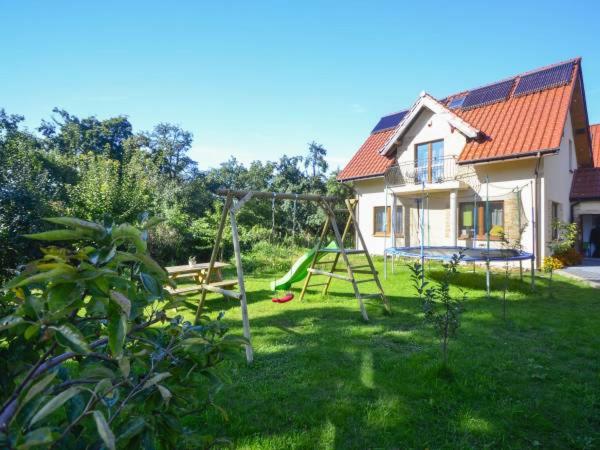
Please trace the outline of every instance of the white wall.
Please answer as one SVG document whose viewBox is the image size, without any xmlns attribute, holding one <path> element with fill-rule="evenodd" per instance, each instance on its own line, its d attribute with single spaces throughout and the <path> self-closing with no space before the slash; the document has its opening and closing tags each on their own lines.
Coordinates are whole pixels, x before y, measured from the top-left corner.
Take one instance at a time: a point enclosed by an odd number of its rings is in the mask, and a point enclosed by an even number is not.
<svg viewBox="0 0 600 450">
<path fill-rule="evenodd" d="M 357 193 L 358 203 L 357 219 L 369 253 L 374 254 L 382 255 L 385 248 L 391 246 L 389 236 L 387 239 L 382 236 L 375 236 L 373 228 L 373 208 L 379 206 L 385 206 L 384 183 L 383 177 L 372 179 L 356 181 L 354 185 Z M 389 205 L 391 206 L 391 200 L 388 198 Z"/>
<path fill-rule="evenodd" d="M 543 239 L 542 243 L 543 247 L 542 251 L 544 255 L 549 254 L 548 244 L 550 243 L 552 236 L 552 202 L 556 202 L 559 206 L 558 210 L 559 214 L 558 219 L 564 222 L 571 222 L 570 199 L 570 192 L 573 176 L 573 172 L 576 168 L 576 159 L 573 153 L 572 158 L 573 166 L 571 172 L 569 169 L 569 141 L 574 142 L 571 118 L 569 113 L 567 118 L 559 152 L 555 155 L 543 157 L 543 179 L 544 183 L 543 199 L 540 204 L 543 221 L 543 227 L 540 228 Z M 574 143 L 572 147 L 574 150 Z"/>
</svg>

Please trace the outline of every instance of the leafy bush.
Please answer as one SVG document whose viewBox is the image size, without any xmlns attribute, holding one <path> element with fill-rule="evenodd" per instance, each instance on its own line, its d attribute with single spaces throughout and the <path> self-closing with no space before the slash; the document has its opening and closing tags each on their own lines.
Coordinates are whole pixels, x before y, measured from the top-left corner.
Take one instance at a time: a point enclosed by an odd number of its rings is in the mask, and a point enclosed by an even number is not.
<svg viewBox="0 0 600 450">
<path fill-rule="evenodd" d="M 242 255 L 242 261 L 245 271 L 249 272 L 270 273 L 278 275 L 287 272 L 290 268 L 294 260 L 302 253 L 307 250 L 296 246 L 288 240 L 280 243 L 272 243 L 265 240 L 256 243 L 252 249 Z"/>
<path fill-rule="evenodd" d="M 576 265 L 580 265 L 583 260 L 583 255 L 574 248 L 569 248 L 565 250 L 555 254 L 554 257 L 562 263 L 563 267 L 566 267 Z"/>
<path fill-rule="evenodd" d="M 73 218 L 54 218 L 47 221 L 68 227 L 27 236 L 32 239 L 48 241 L 69 241 L 74 244 L 67 247 L 50 246 L 42 249 L 43 257 L 26 265 L 19 274 L 4 286 L 5 295 L 0 303 L 0 401 L 0 448 L 28 448 L 36 446 L 67 448 L 142 448 L 206 447 L 215 443 L 214 438 L 191 434 L 182 426 L 181 419 L 192 414 L 197 418 L 213 404 L 212 395 L 221 385 L 218 369 L 229 353 L 238 353 L 244 341 L 226 336 L 227 328 L 220 321 L 210 321 L 205 317 L 196 325 L 184 321 L 175 312 L 176 307 L 184 305 L 185 300 L 172 297 L 163 287 L 168 281 L 166 272 L 148 255 L 146 237 L 152 221 L 144 221 L 139 229 L 127 224 L 101 224 Z"/>
<path fill-rule="evenodd" d="M 563 268 L 564 264 L 561 259 L 555 256 L 546 256 L 543 261 L 542 268 L 546 273 L 550 273 L 554 270 L 558 270 Z"/>
</svg>

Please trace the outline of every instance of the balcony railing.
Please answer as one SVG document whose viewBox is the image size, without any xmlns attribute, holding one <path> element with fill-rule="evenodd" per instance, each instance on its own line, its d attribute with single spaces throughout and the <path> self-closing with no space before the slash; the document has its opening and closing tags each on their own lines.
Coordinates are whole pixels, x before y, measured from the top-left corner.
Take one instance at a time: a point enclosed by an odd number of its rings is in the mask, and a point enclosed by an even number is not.
<svg viewBox="0 0 600 450">
<path fill-rule="evenodd" d="M 437 158 L 420 165 L 418 161 L 413 161 L 393 166 L 386 170 L 385 175 L 385 179 L 388 186 L 397 186 L 412 185 L 426 183 L 441 183 L 446 181 L 455 180 L 457 175 L 457 169 L 456 156 L 445 156 L 447 157 Z"/>
</svg>

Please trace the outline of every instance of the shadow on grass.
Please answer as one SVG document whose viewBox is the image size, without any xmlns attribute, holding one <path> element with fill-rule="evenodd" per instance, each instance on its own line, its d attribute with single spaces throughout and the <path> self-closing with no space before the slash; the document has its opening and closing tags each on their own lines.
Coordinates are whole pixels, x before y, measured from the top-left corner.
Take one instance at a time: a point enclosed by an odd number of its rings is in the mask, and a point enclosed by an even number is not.
<svg viewBox="0 0 600 450">
<path fill-rule="evenodd" d="M 297 296 L 291 304 L 273 305 L 273 309 L 264 310 L 273 295 L 268 289 L 249 289 L 248 296 L 250 306 L 261 306 L 261 316 L 250 318 L 255 348 L 255 364 L 246 367 L 241 358 L 233 383 L 218 398 L 231 417 L 228 433 L 238 446 L 256 448 L 331 448 L 466 447 L 505 446 L 530 447 L 536 443 L 569 447 L 585 447 L 584 443 L 598 435 L 592 420 L 594 407 L 588 390 L 582 391 L 577 387 L 591 383 L 600 388 L 593 376 L 594 362 L 585 356 L 600 344 L 596 333 L 589 331 L 595 327 L 591 307 L 598 302 L 598 291 L 558 279 L 554 283 L 556 301 L 550 301 L 544 296 L 547 280 L 540 280 L 537 292 L 530 293 L 528 279 L 522 283 L 516 277 L 508 289 L 523 294 L 522 301 L 510 306 L 508 322 L 501 322 L 498 303 L 473 295 L 464 316 L 464 324 L 450 348 L 451 379 L 440 378 L 438 342 L 430 328 L 423 325 L 419 301 L 412 296 L 390 295 L 390 285 L 386 287 L 394 312 L 391 317 L 384 316 L 380 302 L 368 302 L 369 324 L 362 321 L 352 293 L 332 288 L 329 296 L 320 297 L 320 290 L 314 290 L 306 300 L 300 303 Z M 458 276 L 456 285 L 477 292 L 484 292 L 485 273 L 467 273 Z M 210 313 L 238 306 L 237 302 L 211 297 L 206 304 Z M 438 282 L 443 272 L 435 269 L 427 275 Z M 573 319 L 578 325 L 576 333 L 571 332 Z M 399 286 L 406 286 L 399 280 L 389 280 Z M 553 393 L 561 392 L 560 401 Z"/>
</svg>

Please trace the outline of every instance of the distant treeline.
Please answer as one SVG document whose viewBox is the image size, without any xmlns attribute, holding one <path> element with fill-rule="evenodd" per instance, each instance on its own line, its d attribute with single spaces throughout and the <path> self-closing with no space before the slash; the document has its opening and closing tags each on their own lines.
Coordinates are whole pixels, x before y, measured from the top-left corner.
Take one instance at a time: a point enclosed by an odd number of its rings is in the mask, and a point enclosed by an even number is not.
<svg viewBox="0 0 600 450">
<path fill-rule="evenodd" d="M 36 256 L 34 246 L 20 235 L 49 228 L 41 218 L 51 216 L 73 216 L 91 220 L 135 223 L 144 212 L 166 219 L 153 232 L 150 238 L 151 252 L 161 263 L 185 262 L 189 256 L 205 257 L 212 244 L 222 202 L 214 193 L 219 188 L 246 189 L 304 193 L 309 192 L 348 197 L 350 188 L 335 181 L 335 173 L 328 173 L 325 148 L 315 142 L 309 143 L 306 155 L 296 156 L 283 155 L 278 161 L 254 161 L 247 167 L 233 157 L 216 168 L 203 170 L 189 156 L 193 135 L 176 125 L 160 122 L 152 131 L 135 133 L 128 119 L 123 116 L 100 120 L 93 116 L 81 118 L 55 108 L 50 121 L 43 120 L 34 132 L 23 127 L 24 116 L 9 114 L 0 108 L 0 279 L 10 274 L 11 269 Z M 293 201 L 277 202 L 275 209 L 275 230 L 271 228 L 273 218 L 271 201 L 252 201 L 239 214 L 242 244 L 247 248 L 260 241 L 281 242 L 282 237 L 294 234 L 301 239 L 316 232 L 323 219 L 315 204 L 297 203 L 295 215 Z"/>
</svg>

